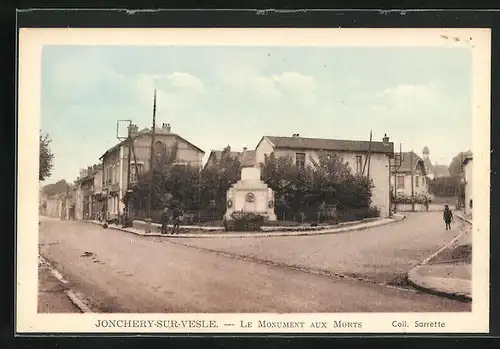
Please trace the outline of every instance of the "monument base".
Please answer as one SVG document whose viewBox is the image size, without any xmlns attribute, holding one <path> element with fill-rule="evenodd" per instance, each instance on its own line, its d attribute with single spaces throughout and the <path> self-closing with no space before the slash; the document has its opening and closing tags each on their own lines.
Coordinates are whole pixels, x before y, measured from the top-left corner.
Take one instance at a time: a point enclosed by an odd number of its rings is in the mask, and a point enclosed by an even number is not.
<svg viewBox="0 0 500 349">
<path fill-rule="evenodd" d="M 225 220 L 233 220 L 232 216 L 234 212 L 252 213 L 262 215 L 266 221 L 275 221 L 277 218 L 274 209 L 275 204 L 273 191 L 260 178 L 260 169 L 253 167 L 247 167 L 242 169 L 241 174 L 241 179 L 229 189 L 227 193 L 226 212 L 224 216 Z"/>
</svg>

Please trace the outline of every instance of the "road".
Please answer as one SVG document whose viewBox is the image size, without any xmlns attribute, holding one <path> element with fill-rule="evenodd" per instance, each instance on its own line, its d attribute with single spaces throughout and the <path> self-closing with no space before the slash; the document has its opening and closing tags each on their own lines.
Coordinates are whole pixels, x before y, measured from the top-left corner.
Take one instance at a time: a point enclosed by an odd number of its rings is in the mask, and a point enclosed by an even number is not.
<svg viewBox="0 0 500 349">
<path fill-rule="evenodd" d="M 302 268 L 327 271 L 333 273 L 361 278 L 388 284 L 397 283 L 409 270 L 456 236 L 464 229 L 463 223 L 457 218 L 450 231 L 445 230 L 441 212 L 407 213 L 407 218 L 401 222 L 379 227 L 339 234 L 293 237 L 287 237 L 232 239 L 184 239 L 177 241 L 186 245 L 238 255 L 241 255 L 288 265 L 294 265 Z"/>
<path fill-rule="evenodd" d="M 40 229 L 40 254 L 52 263 L 65 277 L 76 291 L 85 295 L 89 307 L 95 312 L 133 313 L 200 312 L 403 312 L 470 311 L 470 304 L 450 300 L 438 297 L 401 290 L 370 283 L 319 275 L 286 267 L 245 260 L 178 244 L 182 243 L 201 244 L 191 239 L 146 238 L 111 229 L 104 229 L 91 223 L 72 221 L 43 220 Z M 328 253 L 333 245 L 332 253 L 347 253 L 346 260 L 354 255 L 356 262 L 362 257 L 349 251 L 358 236 L 366 245 L 371 230 L 365 230 L 366 235 L 362 237 L 356 232 L 342 234 L 347 246 L 336 246 L 341 235 L 331 235 L 323 237 L 333 239 L 331 244 L 322 243 L 324 253 L 318 250 L 315 254 Z M 306 251 L 314 250 L 308 237 L 290 237 L 280 241 L 285 251 L 292 256 L 301 247 Z M 242 248 L 244 239 L 217 239 L 203 239 L 212 249 L 217 244 L 227 244 L 219 248 Z M 380 247 L 379 254 L 383 254 L 389 247 L 380 248 L 387 239 L 382 239 L 383 231 L 391 231 L 395 226 L 378 227 L 382 232 L 371 233 L 379 241 L 372 246 Z M 277 241 L 257 239 L 245 242 L 247 246 L 261 246 L 263 251 L 268 244 L 276 245 Z M 370 261 L 375 256 L 366 246 L 363 250 Z M 439 236 L 434 243 L 438 246 L 445 236 Z M 424 243 L 428 238 L 417 239 L 415 243 Z M 398 241 L 392 241 L 393 247 L 398 245 Z M 236 240 L 241 240 L 241 245 L 236 244 Z"/>
</svg>

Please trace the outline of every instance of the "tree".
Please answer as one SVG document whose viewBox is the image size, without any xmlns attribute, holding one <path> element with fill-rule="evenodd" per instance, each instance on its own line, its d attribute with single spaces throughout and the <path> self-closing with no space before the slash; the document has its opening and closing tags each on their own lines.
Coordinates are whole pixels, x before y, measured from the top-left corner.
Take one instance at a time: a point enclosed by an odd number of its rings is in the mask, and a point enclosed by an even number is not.
<svg viewBox="0 0 500 349">
<path fill-rule="evenodd" d="M 449 166 L 450 177 L 451 176 L 461 176 L 462 170 L 463 162 L 468 156 L 472 156 L 472 151 L 468 150 L 469 151 L 461 152 L 454 157 L 451 162 Z"/>
<path fill-rule="evenodd" d="M 64 179 L 55 183 L 46 185 L 43 188 L 43 192 L 48 196 L 52 196 L 52 195 L 66 192 L 70 190 L 70 186 Z"/>
<path fill-rule="evenodd" d="M 351 209 L 369 209 L 371 202 L 371 195 L 372 183 L 368 178 L 351 174 L 349 164 L 343 162 L 342 158 L 334 154 L 329 154 L 321 152 L 317 161 L 311 158 L 311 164 L 302 168 L 294 164 L 291 156 L 277 157 L 273 154 L 266 156 L 262 168 L 262 179 L 275 192 L 276 202 L 276 214 L 280 217 L 317 219 L 320 213 L 326 213 L 328 207 L 335 207 L 342 211 L 347 211 Z"/>
<path fill-rule="evenodd" d="M 53 158 L 54 156 L 49 147 L 51 140 L 48 134 L 43 134 L 45 133 L 40 132 L 39 139 L 40 150 L 39 157 L 39 180 L 42 181 L 49 177 L 50 177 L 53 166 Z"/>
</svg>

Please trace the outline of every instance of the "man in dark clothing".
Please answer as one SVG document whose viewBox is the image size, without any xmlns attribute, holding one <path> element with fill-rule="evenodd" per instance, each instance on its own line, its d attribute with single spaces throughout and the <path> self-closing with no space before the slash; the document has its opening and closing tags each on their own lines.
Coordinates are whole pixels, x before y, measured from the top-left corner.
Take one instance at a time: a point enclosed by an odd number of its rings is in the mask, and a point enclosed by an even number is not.
<svg viewBox="0 0 500 349">
<path fill-rule="evenodd" d="M 166 234 L 168 231 L 169 211 L 167 207 L 166 207 L 165 207 L 162 215 L 161 226 L 161 234 Z"/>
<path fill-rule="evenodd" d="M 172 211 L 173 225 L 173 234 L 175 234 L 177 232 L 178 235 L 180 232 L 180 221 L 182 214 L 182 212 L 179 206 L 177 205 L 176 204 Z"/>
<path fill-rule="evenodd" d="M 443 218 L 445 222 L 446 228 L 446 230 L 451 230 L 451 222 L 453 219 L 453 214 L 451 210 L 449 209 L 448 205 L 445 205 L 444 213 L 443 214 Z"/>
<path fill-rule="evenodd" d="M 424 203 L 424 204 L 426 211 L 429 211 L 429 199 L 426 197 L 425 196 Z"/>
</svg>

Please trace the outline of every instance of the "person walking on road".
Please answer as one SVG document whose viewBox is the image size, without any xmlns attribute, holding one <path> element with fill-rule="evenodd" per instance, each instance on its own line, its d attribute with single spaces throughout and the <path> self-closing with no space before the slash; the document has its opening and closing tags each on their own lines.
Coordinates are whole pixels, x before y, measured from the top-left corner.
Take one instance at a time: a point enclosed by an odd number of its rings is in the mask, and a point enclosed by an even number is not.
<svg viewBox="0 0 500 349">
<path fill-rule="evenodd" d="M 453 219 L 453 214 L 448 205 L 445 205 L 444 211 L 443 214 L 443 218 L 445 222 L 446 228 L 446 230 L 451 230 L 451 223 Z"/>
<path fill-rule="evenodd" d="M 167 207 L 165 207 L 162 215 L 161 226 L 161 234 L 167 234 L 168 230 L 169 216 L 170 216 L 169 211 Z"/>
</svg>

